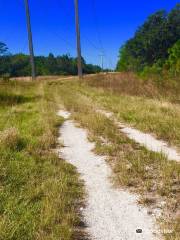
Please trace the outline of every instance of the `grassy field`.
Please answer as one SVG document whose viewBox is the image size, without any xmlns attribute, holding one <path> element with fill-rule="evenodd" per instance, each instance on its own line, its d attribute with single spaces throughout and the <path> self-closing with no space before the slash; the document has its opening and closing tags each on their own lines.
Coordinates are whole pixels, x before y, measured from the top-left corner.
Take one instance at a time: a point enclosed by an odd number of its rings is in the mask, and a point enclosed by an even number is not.
<svg viewBox="0 0 180 240">
<path fill-rule="evenodd" d="M 48 89 L 47 84 L 42 82 L 34 83 L 0 83 L 0 164 L 1 168 L 0 177 L 0 239 L 4 240 L 7 239 L 19 240 L 50 239 L 66 240 L 71 239 L 77 234 L 75 227 L 78 229 L 79 219 L 77 210 L 82 198 L 82 184 L 79 182 L 78 175 L 73 167 L 59 158 L 53 149 L 57 146 L 58 127 L 63 123 L 63 119 L 56 116 L 57 104 L 52 94 Z"/>
<path fill-rule="evenodd" d="M 175 145 L 180 148 L 180 105 L 178 104 L 180 101 L 180 88 L 171 89 L 158 88 L 150 82 L 143 82 L 133 75 L 129 74 L 113 74 L 116 76 L 108 75 L 96 77 L 92 77 L 87 80 L 86 83 L 93 88 L 93 91 L 87 91 L 87 95 L 94 99 L 97 102 L 106 109 L 115 113 L 116 116 L 120 121 L 125 122 L 136 128 L 145 132 L 152 133 L 158 138 L 163 139 L 169 142 L 170 144 Z"/>
<path fill-rule="evenodd" d="M 179 105 L 166 98 L 157 99 L 139 94 L 122 93 L 100 86 L 95 86 L 97 79 L 90 78 L 85 82 L 79 82 L 73 79 L 67 80 L 40 81 L 36 83 L 29 82 L 23 83 L 17 82 L 0 85 L 0 149 L 1 169 L 0 182 L 1 186 L 0 197 L 0 239 L 54 239 L 79 239 L 83 234 L 79 233 L 80 218 L 77 210 L 83 198 L 83 188 L 75 169 L 58 157 L 54 150 L 57 145 L 57 129 L 63 123 L 63 119 L 56 117 L 56 111 L 60 108 L 64 107 L 71 112 L 75 121 L 89 131 L 89 139 L 96 142 L 95 151 L 99 154 L 105 155 L 114 172 L 113 181 L 116 186 L 126 188 L 141 195 L 140 203 L 148 206 L 150 210 L 159 209 L 163 211 L 163 217 L 160 221 L 160 225 L 165 232 L 164 236 L 166 240 L 178 240 L 180 228 L 180 220 L 178 214 L 180 210 L 178 205 L 180 174 L 180 167 L 176 162 L 168 161 L 165 156 L 149 151 L 130 140 L 120 132 L 114 122 L 96 111 L 100 108 L 104 108 L 115 113 L 118 119 L 144 130 L 150 132 L 179 146 L 180 141 L 179 137 L 180 129 L 178 120 L 180 112 Z"/>
<path fill-rule="evenodd" d="M 101 96 L 96 89 L 89 87 L 85 84 L 74 81 L 63 81 L 58 83 L 56 82 L 50 86 L 54 89 L 54 84 L 56 87 L 56 92 L 53 94 L 57 94 L 60 100 L 64 104 L 65 108 L 73 114 L 73 118 L 83 127 L 89 130 L 89 139 L 96 142 L 96 147 L 95 151 L 99 154 L 102 154 L 108 156 L 109 164 L 111 165 L 114 172 L 114 182 L 116 186 L 127 188 L 131 191 L 138 192 L 141 196 L 140 204 L 146 205 L 151 209 L 158 209 L 164 212 L 163 218 L 160 221 L 163 232 L 166 240 L 178 239 L 180 223 L 178 213 L 179 212 L 178 199 L 180 166 L 176 162 L 168 161 L 165 156 L 149 151 L 135 143 L 119 132 L 119 131 L 112 121 L 96 111 L 100 107 L 101 100 Z"/>
</svg>

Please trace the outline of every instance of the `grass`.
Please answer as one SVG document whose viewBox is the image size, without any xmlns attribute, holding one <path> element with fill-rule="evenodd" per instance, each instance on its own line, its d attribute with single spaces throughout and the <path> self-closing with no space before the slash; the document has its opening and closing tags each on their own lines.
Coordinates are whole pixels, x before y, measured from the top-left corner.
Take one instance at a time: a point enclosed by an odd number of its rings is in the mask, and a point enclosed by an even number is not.
<svg viewBox="0 0 180 240">
<path fill-rule="evenodd" d="M 117 187 L 118 186 L 126 188 L 141 195 L 140 203 L 152 208 L 153 209 L 161 208 L 163 212 L 163 217 L 160 222 L 161 222 L 162 231 L 164 232 L 164 239 L 169 240 L 174 240 L 178 239 L 180 222 L 178 216 L 179 209 L 178 202 L 178 188 L 180 180 L 180 168 L 178 163 L 172 161 L 168 161 L 163 155 L 149 151 L 130 140 L 120 132 L 114 122 L 97 112 L 96 109 L 100 107 L 101 99 L 101 95 L 98 94 L 96 89 L 88 87 L 75 81 L 62 82 L 56 83 L 56 92 L 54 92 L 63 103 L 67 110 L 71 111 L 75 120 L 83 127 L 89 129 L 89 138 L 97 143 L 95 151 L 99 154 L 102 154 L 108 156 L 108 161 L 112 168 L 114 173 L 114 181 Z"/>
<path fill-rule="evenodd" d="M 174 78 L 175 79 L 171 78 L 171 79 L 167 76 L 162 77 L 157 75 L 156 77 L 150 78 L 141 78 L 134 73 L 128 72 L 123 72 L 119 73 L 115 72 L 117 73 L 111 73 L 95 75 L 86 77 L 87 83 L 92 87 L 101 88 L 105 89 L 114 93 L 127 95 L 132 96 L 139 96 L 149 98 L 153 98 L 162 99 L 160 98 L 168 99 L 168 101 L 175 103 L 180 103 L 180 82 L 178 77 Z"/>
<path fill-rule="evenodd" d="M 0 239 L 4 240 L 9 239 L 16 240 L 24 239 L 29 240 L 54 239 L 68 240 L 77 235 L 78 226 L 80 222 L 78 211 L 79 206 L 82 199 L 82 185 L 79 180 L 79 177 L 74 167 L 59 158 L 53 149 L 57 146 L 58 127 L 63 123 L 63 119 L 56 117 L 57 105 L 54 98 L 47 85 L 43 82 L 33 83 L 16 83 L 0 83 L 0 165 L 1 169 L 0 176 Z"/>
<path fill-rule="evenodd" d="M 121 133 L 114 122 L 96 111 L 99 108 L 104 108 L 115 113 L 118 119 L 129 123 L 145 131 L 149 131 L 170 142 L 179 146 L 179 105 L 173 103 L 167 98 L 153 98 L 149 95 L 143 95 L 141 87 L 137 86 L 138 91 L 133 93 L 133 87 L 130 93 L 123 94 L 120 90 L 116 91 L 113 87 L 109 88 L 100 86 L 95 86 L 98 79 L 89 79 L 87 83 L 80 83 L 75 80 L 60 80 L 39 81 L 35 83 L 29 82 L 12 82 L 0 84 L 0 163 L 1 167 L 0 180 L 0 240 L 10 239 L 14 240 L 18 239 L 57 240 L 84 239 L 78 209 L 83 198 L 82 184 L 75 169 L 57 156 L 54 150 L 57 145 L 58 128 L 63 123 L 63 119 L 56 116 L 56 111 L 63 106 L 72 113 L 72 117 L 83 127 L 89 129 L 89 139 L 96 142 L 95 151 L 99 154 L 105 155 L 114 172 L 114 183 L 117 187 L 126 188 L 141 195 L 140 204 L 146 205 L 153 210 L 159 208 L 163 211 L 163 218 L 159 221 L 164 234 L 164 240 L 175 240 L 179 239 L 180 220 L 178 216 L 179 209 L 178 200 L 180 177 L 180 167 L 176 162 L 168 161 L 165 156 L 147 150 L 134 142 Z"/>
<path fill-rule="evenodd" d="M 136 128 L 145 132 L 151 133 L 157 136 L 157 138 L 166 140 L 171 144 L 177 146 L 180 150 L 180 108 L 179 104 L 171 102 L 172 100 L 178 102 L 180 98 L 180 90 L 173 91 L 175 92 L 166 93 L 167 89 L 163 93 L 150 83 L 145 83 L 134 77 L 132 74 L 128 75 L 124 74 L 120 75 L 115 74 L 115 77 L 111 76 L 109 78 L 104 76 L 94 77 L 87 80 L 86 82 L 89 86 L 93 86 L 91 91 L 87 89 L 86 94 L 106 109 L 115 113 L 116 116 L 119 121 L 125 122 Z"/>
</svg>

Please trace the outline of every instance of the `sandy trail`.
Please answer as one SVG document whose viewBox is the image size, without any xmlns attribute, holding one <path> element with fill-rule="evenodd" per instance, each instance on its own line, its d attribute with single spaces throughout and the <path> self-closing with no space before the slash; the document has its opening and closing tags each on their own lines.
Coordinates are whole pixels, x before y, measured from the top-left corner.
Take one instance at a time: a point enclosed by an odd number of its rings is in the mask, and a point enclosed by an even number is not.
<svg viewBox="0 0 180 240">
<path fill-rule="evenodd" d="M 180 162 L 180 153 L 173 147 L 169 147 L 167 143 L 166 142 L 161 140 L 157 140 L 155 137 L 150 134 L 144 133 L 134 128 L 128 126 L 122 123 L 118 122 L 115 118 L 113 113 L 104 111 L 105 110 L 99 110 L 96 112 L 98 112 L 104 115 L 108 118 L 112 118 L 117 126 L 119 127 L 120 131 L 124 133 L 131 139 L 143 146 L 147 148 L 148 150 L 164 154 L 168 159 L 169 160 L 174 160 L 178 162 Z"/>
<path fill-rule="evenodd" d="M 60 137 L 59 141 L 63 141 L 65 147 L 61 150 L 60 154 L 63 158 L 76 167 L 82 178 L 85 184 L 86 190 L 88 195 L 87 200 L 87 205 L 83 212 L 88 231 L 91 239 L 96 240 L 152 240 L 157 239 L 154 233 L 158 231 L 155 226 L 155 219 L 151 216 L 147 214 L 147 210 L 137 204 L 137 196 L 131 194 L 127 191 L 116 189 L 112 186 L 110 179 L 112 175 L 111 169 L 107 164 L 104 157 L 98 156 L 93 153 L 94 145 L 88 141 L 87 133 L 84 129 L 77 127 L 74 122 L 70 120 L 66 120 L 62 127 L 60 129 Z M 58 114 L 65 118 L 69 118 L 69 113 L 61 110 Z M 136 229 L 142 229 L 142 233 L 136 233 Z"/>
</svg>

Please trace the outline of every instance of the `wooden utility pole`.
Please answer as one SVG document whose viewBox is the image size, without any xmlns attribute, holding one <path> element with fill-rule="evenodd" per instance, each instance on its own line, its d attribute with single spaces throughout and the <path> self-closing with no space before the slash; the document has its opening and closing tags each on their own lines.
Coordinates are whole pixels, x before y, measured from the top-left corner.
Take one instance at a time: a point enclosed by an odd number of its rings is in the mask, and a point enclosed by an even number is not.
<svg viewBox="0 0 180 240">
<path fill-rule="evenodd" d="M 33 46 L 32 33 L 31 28 L 30 13 L 29 6 L 29 2 L 28 0 L 24 0 L 25 2 L 26 15 L 27 21 L 28 38 L 29 44 L 30 59 L 31 67 L 32 75 L 32 79 L 34 80 L 36 76 L 35 69 L 34 53 Z"/>
<path fill-rule="evenodd" d="M 78 0 L 75 0 L 75 12 L 76 28 L 76 37 L 77 47 L 78 63 L 78 75 L 80 79 L 83 77 L 82 66 L 81 52 L 81 48 L 80 33 L 79 17 L 79 9 Z"/>
</svg>

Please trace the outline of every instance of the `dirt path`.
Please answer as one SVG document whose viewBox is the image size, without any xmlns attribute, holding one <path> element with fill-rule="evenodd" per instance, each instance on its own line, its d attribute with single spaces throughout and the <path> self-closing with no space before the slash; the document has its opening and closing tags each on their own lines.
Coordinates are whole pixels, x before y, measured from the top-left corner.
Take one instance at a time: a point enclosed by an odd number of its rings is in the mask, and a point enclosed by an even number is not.
<svg viewBox="0 0 180 240">
<path fill-rule="evenodd" d="M 91 239 L 95 240 L 152 240 L 157 239 L 154 233 L 158 231 L 155 227 L 155 220 L 152 216 L 148 215 L 146 209 L 137 205 L 137 196 L 131 194 L 127 191 L 116 189 L 112 186 L 110 179 L 112 175 L 111 169 L 107 164 L 104 157 L 97 156 L 92 152 L 94 145 L 88 141 L 87 133 L 84 129 L 77 127 L 74 122 L 70 120 L 66 120 L 60 130 L 60 141 L 63 141 L 65 147 L 61 151 L 61 156 L 76 167 L 81 176 L 84 181 L 86 189 L 88 195 L 87 200 L 87 205 L 83 212 L 84 217 L 88 227 L 88 231 Z M 70 117 L 68 112 L 61 111 L 57 114 L 66 118 Z M 142 229 L 142 233 L 137 233 L 136 229 Z"/>
<path fill-rule="evenodd" d="M 128 137 L 141 145 L 145 146 L 148 150 L 161 153 L 165 155 L 169 160 L 174 160 L 178 162 L 180 162 L 180 153 L 173 147 L 169 147 L 167 143 L 166 142 L 161 140 L 157 140 L 155 137 L 150 134 L 144 133 L 134 128 L 127 126 L 126 125 L 119 122 L 117 120 L 114 116 L 113 113 L 104 111 L 105 110 L 100 110 L 96 111 L 104 115 L 108 118 L 112 118 L 117 126 L 118 126 L 121 132 L 125 133 Z"/>
</svg>

